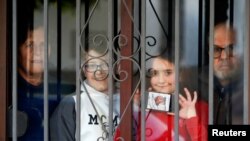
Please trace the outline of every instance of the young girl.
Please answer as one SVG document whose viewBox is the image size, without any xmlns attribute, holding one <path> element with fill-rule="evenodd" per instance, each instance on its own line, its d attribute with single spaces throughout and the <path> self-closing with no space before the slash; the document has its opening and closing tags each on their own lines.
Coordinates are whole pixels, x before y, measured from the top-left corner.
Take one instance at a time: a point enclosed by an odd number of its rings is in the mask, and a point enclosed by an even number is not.
<svg viewBox="0 0 250 141">
<path fill-rule="evenodd" d="M 193 94 L 193 98 L 187 88 L 184 88 L 185 96 L 179 95 L 179 103 L 180 107 L 179 112 L 179 140 L 190 141 L 197 141 L 195 140 L 203 141 L 207 141 L 207 135 L 208 113 L 208 104 L 202 101 L 197 101 L 197 94 L 195 91 Z M 175 70 L 173 62 L 171 58 L 166 58 L 166 56 L 158 56 L 160 57 L 153 58 L 150 67 L 149 71 L 150 81 L 150 86 L 149 90 L 155 92 L 170 94 L 174 94 L 175 88 Z M 163 111 L 150 109 L 146 111 L 145 126 L 146 126 L 145 133 L 145 139 L 148 141 L 169 141 L 174 140 L 174 118 L 175 118 L 174 114 Z M 140 127 L 141 119 L 139 118 L 138 130 L 137 135 L 137 140 L 140 141 L 141 139 L 141 131 Z"/>
</svg>

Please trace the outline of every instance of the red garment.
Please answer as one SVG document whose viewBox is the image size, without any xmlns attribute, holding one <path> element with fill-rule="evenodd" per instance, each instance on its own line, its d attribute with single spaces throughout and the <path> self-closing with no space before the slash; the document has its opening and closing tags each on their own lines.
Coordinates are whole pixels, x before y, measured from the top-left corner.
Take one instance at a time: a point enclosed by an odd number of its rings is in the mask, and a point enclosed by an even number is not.
<svg viewBox="0 0 250 141">
<path fill-rule="evenodd" d="M 207 141 L 208 139 L 207 135 L 208 115 L 208 107 L 207 103 L 198 101 L 196 104 L 196 108 L 197 116 L 186 120 L 182 119 L 179 120 L 179 141 Z M 146 113 L 146 128 L 145 137 L 146 141 L 174 141 L 174 116 L 170 115 L 165 112 L 151 110 L 151 111 Z M 141 140 L 140 124 L 139 123 L 138 130 L 136 140 L 139 141 Z"/>
</svg>

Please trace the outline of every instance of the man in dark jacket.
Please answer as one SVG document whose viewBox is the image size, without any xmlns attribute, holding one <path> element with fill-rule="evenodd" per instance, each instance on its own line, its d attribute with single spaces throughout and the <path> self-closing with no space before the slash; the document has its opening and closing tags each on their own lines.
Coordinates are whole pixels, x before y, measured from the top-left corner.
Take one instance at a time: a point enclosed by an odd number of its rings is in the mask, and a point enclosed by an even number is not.
<svg viewBox="0 0 250 141">
<path fill-rule="evenodd" d="M 214 58 L 213 62 L 214 80 L 214 97 L 213 101 L 214 107 L 213 113 L 214 112 L 213 118 L 214 124 L 225 124 L 229 125 L 234 124 L 243 124 L 243 88 L 242 63 L 240 58 L 241 56 L 237 54 L 235 46 L 236 40 L 236 33 L 234 29 L 229 24 L 225 23 L 219 23 L 214 28 L 214 54 L 213 58 Z M 204 93 L 208 93 L 208 73 L 206 73 L 206 76 L 202 76 L 203 81 L 205 85 L 202 88 Z"/>
</svg>

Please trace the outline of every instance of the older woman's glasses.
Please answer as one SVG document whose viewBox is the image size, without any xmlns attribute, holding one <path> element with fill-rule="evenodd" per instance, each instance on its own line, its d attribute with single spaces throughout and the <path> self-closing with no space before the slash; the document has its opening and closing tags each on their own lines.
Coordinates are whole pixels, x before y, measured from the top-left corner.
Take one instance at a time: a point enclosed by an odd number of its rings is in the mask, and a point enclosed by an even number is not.
<svg viewBox="0 0 250 141">
<path fill-rule="evenodd" d="M 226 51 L 225 52 L 229 57 L 233 57 L 234 55 L 234 47 L 232 44 L 224 48 L 216 45 L 214 45 L 214 58 L 219 58 L 221 55 L 222 51 Z"/>
<path fill-rule="evenodd" d="M 92 64 L 86 64 L 84 65 L 84 69 L 88 72 L 94 72 L 98 70 L 107 71 L 108 71 L 108 64 L 104 63 L 102 64 L 96 64 L 92 63 L 94 64 L 90 63 Z"/>
</svg>

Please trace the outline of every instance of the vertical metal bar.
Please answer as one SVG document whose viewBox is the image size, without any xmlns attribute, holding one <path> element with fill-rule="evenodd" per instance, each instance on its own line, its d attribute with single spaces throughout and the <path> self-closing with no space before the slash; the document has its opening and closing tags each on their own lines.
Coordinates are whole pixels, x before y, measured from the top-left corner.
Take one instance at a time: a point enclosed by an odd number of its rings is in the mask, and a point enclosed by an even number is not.
<svg viewBox="0 0 250 141">
<path fill-rule="evenodd" d="M 129 59 L 125 59 L 127 58 L 123 56 L 131 56 L 133 53 L 133 31 L 134 27 L 133 24 L 134 24 L 131 14 L 133 10 L 133 0 L 123 0 L 121 4 L 121 34 L 128 38 L 127 39 L 127 44 L 121 48 L 121 59 L 122 57 L 121 64 L 121 70 L 127 72 L 127 77 L 123 72 L 120 76 L 120 78 L 126 78 L 125 80 L 120 83 L 120 93 L 121 97 L 120 104 L 120 112 L 122 113 L 126 112 L 123 118 L 120 123 L 121 130 L 121 137 L 125 140 L 132 140 L 132 132 L 127 132 L 132 130 L 132 105 L 129 101 L 131 96 L 132 96 L 132 85 L 133 81 L 132 74 L 133 64 L 131 60 Z"/>
<path fill-rule="evenodd" d="M 141 122 L 141 141 L 145 141 L 145 115 L 146 99 L 145 101 L 146 95 L 145 97 L 146 91 L 145 93 L 146 85 L 146 77 L 145 79 L 146 74 L 145 70 L 146 66 L 146 40 L 145 42 L 146 38 L 146 2 L 147 1 L 143 0 L 141 2 L 141 69 L 141 89 Z"/>
<path fill-rule="evenodd" d="M 206 36 L 206 31 L 205 27 L 206 23 L 205 24 L 206 18 L 205 20 L 206 16 L 205 17 L 206 13 L 206 4 L 205 0 L 200 0 L 199 3 L 199 27 L 200 27 L 198 38 L 199 46 L 203 47 L 200 49 L 198 49 L 198 61 L 199 59 L 198 66 L 198 70 L 201 71 L 199 70 L 203 71 L 204 69 L 205 59 L 204 55 L 207 54 L 205 47 L 206 39 L 207 41 L 205 34 Z M 200 85 L 199 83 L 198 85 Z"/>
<path fill-rule="evenodd" d="M 114 25 L 114 2 L 113 0 L 109 0 L 108 3 L 108 44 L 109 50 L 108 55 L 109 53 L 109 58 L 110 58 L 108 62 L 109 66 L 109 74 L 108 78 L 109 86 L 108 84 L 109 101 L 109 124 L 107 125 L 111 125 L 109 127 L 109 140 L 113 140 L 113 135 L 112 137 L 113 129 L 113 77 L 112 79 L 113 73 L 113 51 L 113 43 Z"/>
<path fill-rule="evenodd" d="M 13 40 L 12 51 L 12 62 L 13 60 L 12 67 L 12 103 L 13 107 L 12 120 L 12 139 L 13 141 L 17 141 L 17 1 L 15 0 L 13 0 L 12 9 L 12 36 Z"/>
<path fill-rule="evenodd" d="M 44 30 L 45 32 L 44 37 L 45 41 L 44 56 L 44 141 L 48 141 L 48 127 L 49 121 L 48 123 L 49 118 L 48 111 L 48 0 L 44 0 Z"/>
<path fill-rule="evenodd" d="M 244 78 L 244 102 L 243 100 L 244 109 L 243 114 L 244 112 L 243 122 L 246 126 L 247 125 L 249 121 L 248 122 L 249 116 L 249 103 L 248 105 L 249 99 L 249 95 L 248 97 L 249 91 L 249 35 L 249 23 L 250 25 L 249 18 L 250 14 L 248 13 L 250 12 L 249 8 L 250 4 L 249 0 L 245 0 L 245 18 L 245 37 L 244 35 L 245 39 L 244 56 L 244 70 L 243 74 Z"/>
<path fill-rule="evenodd" d="M 228 13 L 229 24 L 232 25 L 234 20 L 234 0 L 229 0 L 228 3 L 229 7 L 228 5 L 229 9 L 228 8 L 229 13 L 228 11 L 229 15 Z"/>
<path fill-rule="evenodd" d="M 77 0 L 76 3 L 76 108 L 77 106 L 76 111 L 76 141 L 80 141 L 80 110 L 81 112 L 80 105 L 81 104 L 80 97 L 80 65 L 81 61 L 80 60 L 80 36 L 81 14 L 80 12 L 81 8 L 81 0 Z"/>
<path fill-rule="evenodd" d="M 84 9 L 84 15 L 85 21 L 84 22 L 86 23 L 84 23 L 86 26 L 84 30 L 84 36 L 85 38 L 89 38 L 89 20 L 88 22 L 89 15 L 91 15 L 89 11 L 90 11 L 90 4 L 88 3 L 90 3 L 88 0 L 83 3 L 85 3 L 84 6 L 85 6 Z M 87 48 L 88 48 L 88 42 L 84 41 L 84 47 Z"/>
<path fill-rule="evenodd" d="M 9 77 L 10 72 L 9 69 L 12 64 L 13 63 L 10 63 L 6 62 L 12 59 L 9 59 L 10 53 L 11 53 L 8 45 L 7 42 L 8 41 L 10 37 L 8 36 L 6 36 L 8 32 L 9 26 L 7 21 L 7 17 L 11 15 L 7 14 L 7 11 L 10 7 L 6 4 L 10 1 L 5 0 L 1 0 L 0 3 L 0 28 L 1 26 L 0 33 L 0 62 L 1 66 L 0 77 L 1 81 L 0 82 L 0 98 L 1 96 L 0 103 L 0 112 L 2 116 L 0 118 L 0 139 L 3 140 L 7 140 L 7 132 L 9 135 L 13 132 L 8 129 L 5 127 L 7 126 L 6 121 L 9 123 L 10 122 L 12 122 L 12 118 L 8 117 L 7 111 L 6 110 L 9 103 L 9 97 L 10 99 L 11 95 L 9 95 L 9 89 L 8 89 L 10 85 L 8 82 L 12 80 L 9 80 L 10 76 Z"/>
<path fill-rule="evenodd" d="M 57 100 L 60 101 L 61 97 L 61 47 L 62 49 L 61 43 L 62 33 L 61 35 L 62 31 L 61 29 L 62 27 L 62 0 L 58 0 L 57 3 Z"/>
<path fill-rule="evenodd" d="M 175 13 L 174 11 L 175 17 L 175 35 L 174 39 L 175 55 L 175 80 L 180 80 L 178 79 L 179 75 L 179 58 L 180 38 L 180 0 L 176 0 L 175 3 Z M 179 108 L 179 101 L 178 103 L 179 97 L 179 81 L 177 81 L 175 82 L 176 88 L 174 102 L 175 115 L 174 120 L 174 135 L 175 133 L 174 139 L 175 141 L 179 141 Z"/>
<path fill-rule="evenodd" d="M 214 54 L 213 52 L 214 36 L 214 0 L 210 0 L 209 9 L 210 7 L 209 12 L 210 12 L 209 17 L 209 22 L 210 20 L 209 25 L 209 55 L 210 53 L 209 60 L 209 124 L 212 125 L 213 123 L 213 113 L 214 115 L 213 110 L 214 107 L 213 102 L 213 91 L 214 87 L 213 82 L 214 82 L 213 71 L 213 64 L 214 56 L 213 58 Z"/>
</svg>

